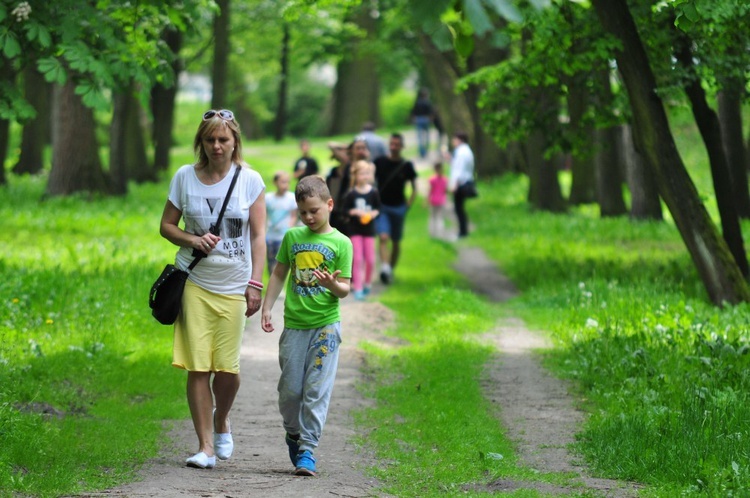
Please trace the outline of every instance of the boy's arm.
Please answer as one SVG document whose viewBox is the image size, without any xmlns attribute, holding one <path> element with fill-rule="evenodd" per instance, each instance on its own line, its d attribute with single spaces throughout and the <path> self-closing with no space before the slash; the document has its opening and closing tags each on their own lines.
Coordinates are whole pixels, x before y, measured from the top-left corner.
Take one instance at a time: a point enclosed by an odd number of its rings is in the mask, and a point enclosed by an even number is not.
<svg viewBox="0 0 750 498">
<path fill-rule="evenodd" d="M 272 322 L 272 309 L 280 294 L 290 268 L 288 264 L 277 262 L 270 277 L 265 297 L 263 302 L 262 309 L 261 325 L 263 330 L 269 333 L 275 331 Z"/>
</svg>

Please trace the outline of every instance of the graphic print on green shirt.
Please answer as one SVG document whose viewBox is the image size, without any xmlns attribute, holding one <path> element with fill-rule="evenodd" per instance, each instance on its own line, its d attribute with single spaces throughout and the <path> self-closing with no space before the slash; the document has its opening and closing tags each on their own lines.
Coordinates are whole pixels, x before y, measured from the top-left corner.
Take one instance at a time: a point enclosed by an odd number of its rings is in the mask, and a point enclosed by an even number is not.
<svg viewBox="0 0 750 498">
<path fill-rule="evenodd" d="M 321 286 L 313 274 L 314 270 L 327 270 L 330 274 L 341 269 L 340 278 L 351 278 L 352 252 L 351 240 L 336 230 L 326 234 L 316 234 L 305 227 L 295 227 L 286 232 L 277 260 L 290 266 L 290 272 L 285 300 L 285 327 L 291 328 L 308 329 L 318 328 L 340 320 L 339 299 L 327 289 Z"/>
</svg>

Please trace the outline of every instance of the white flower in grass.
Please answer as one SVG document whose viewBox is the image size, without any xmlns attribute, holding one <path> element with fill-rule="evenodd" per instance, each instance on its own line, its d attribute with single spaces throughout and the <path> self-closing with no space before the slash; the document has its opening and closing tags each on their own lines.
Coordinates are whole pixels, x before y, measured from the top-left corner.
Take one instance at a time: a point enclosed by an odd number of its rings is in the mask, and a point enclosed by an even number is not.
<svg viewBox="0 0 750 498">
<path fill-rule="evenodd" d="M 585 290 L 585 283 L 583 282 L 579 282 L 578 285 L 579 289 L 583 290 L 584 288 Z"/>
<path fill-rule="evenodd" d="M 592 318 L 587 318 L 585 325 L 586 328 L 597 328 L 599 325 L 598 321 Z"/>
<path fill-rule="evenodd" d="M 662 324 L 658 324 L 655 326 L 655 330 L 660 333 L 664 333 L 667 332 L 668 329 L 664 326 Z"/>
</svg>

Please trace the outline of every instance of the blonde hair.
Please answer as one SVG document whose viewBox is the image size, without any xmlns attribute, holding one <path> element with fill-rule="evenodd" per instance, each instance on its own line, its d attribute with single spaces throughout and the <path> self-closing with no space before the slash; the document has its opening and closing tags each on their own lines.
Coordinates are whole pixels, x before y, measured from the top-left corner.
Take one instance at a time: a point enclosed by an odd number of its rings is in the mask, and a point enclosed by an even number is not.
<svg viewBox="0 0 750 498">
<path fill-rule="evenodd" d="M 370 172 L 374 172 L 374 164 L 368 161 L 363 160 L 359 160 L 354 162 L 351 166 L 350 173 L 350 188 L 354 187 L 356 183 L 356 174 L 363 170 Z"/>
<path fill-rule="evenodd" d="M 195 135 L 193 144 L 195 153 L 198 159 L 198 165 L 204 167 L 208 165 L 208 156 L 203 146 L 203 138 L 208 136 L 215 132 L 220 127 L 226 127 L 232 133 L 235 143 L 235 147 L 232 153 L 232 162 L 236 164 L 242 164 L 242 157 L 241 153 L 242 145 L 240 127 L 236 119 L 228 120 L 221 118 L 218 113 L 212 117 L 201 122 Z"/>
</svg>

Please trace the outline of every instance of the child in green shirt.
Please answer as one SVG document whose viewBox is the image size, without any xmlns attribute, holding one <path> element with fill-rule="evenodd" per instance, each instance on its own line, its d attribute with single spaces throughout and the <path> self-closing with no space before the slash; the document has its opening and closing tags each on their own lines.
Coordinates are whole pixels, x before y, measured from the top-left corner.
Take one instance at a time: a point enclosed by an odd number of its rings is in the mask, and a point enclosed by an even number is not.
<svg viewBox="0 0 750 498">
<path fill-rule="evenodd" d="M 299 218 L 304 226 L 291 228 L 286 233 L 277 256 L 277 263 L 271 275 L 262 308 L 261 324 L 264 331 L 273 333 L 272 310 L 290 271 L 284 304 L 284 326 L 279 345 L 279 362 L 282 370 L 279 385 L 279 408 L 283 419 L 289 455 L 297 475 L 314 476 L 316 472 L 316 460 L 313 455 L 319 441 L 326 418 L 338 362 L 338 347 L 341 341 L 340 310 L 339 300 L 349 294 L 352 263 L 352 244 L 348 238 L 330 225 L 329 218 L 333 208 L 333 200 L 324 179 L 315 175 L 302 178 L 295 189 Z"/>
</svg>

